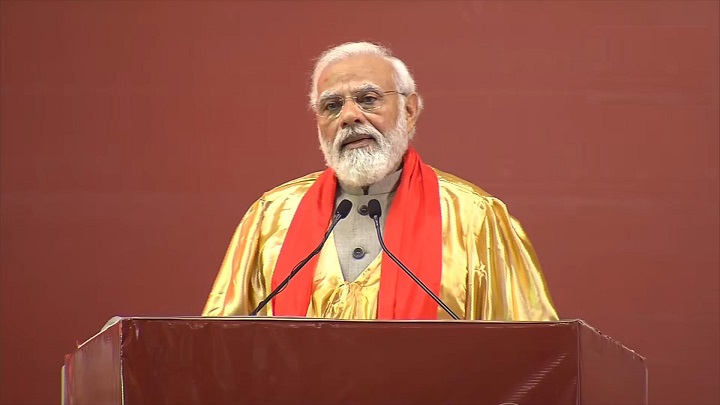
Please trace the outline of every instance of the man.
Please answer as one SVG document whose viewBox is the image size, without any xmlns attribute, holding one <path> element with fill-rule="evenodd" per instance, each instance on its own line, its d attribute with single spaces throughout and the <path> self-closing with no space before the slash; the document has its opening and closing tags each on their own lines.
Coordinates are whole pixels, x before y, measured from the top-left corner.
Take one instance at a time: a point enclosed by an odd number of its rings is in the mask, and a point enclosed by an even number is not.
<svg viewBox="0 0 720 405">
<path fill-rule="evenodd" d="M 323 239 L 338 203 L 346 198 L 354 205 L 348 216 L 339 222 L 320 251 L 259 314 L 263 315 L 353 319 L 446 319 L 451 316 L 381 250 L 373 221 L 368 215 L 368 201 L 378 199 L 381 209 L 380 224 L 386 247 L 461 319 L 496 320 L 557 320 L 556 314 L 537 257 L 519 223 L 509 215 L 503 203 L 470 183 L 426 165 L 410 145 L 423 104 L 406 65 L 383 47 L 364 42 L 342 44 L 323 53 L 315 65 L 309 103 L 316 113 L 319 141 L 328 169 L 288 182 L 266 193 L 252 205 L 237 228 L 204 309 L 204 316 L 248 315 Z"/>
</svg>

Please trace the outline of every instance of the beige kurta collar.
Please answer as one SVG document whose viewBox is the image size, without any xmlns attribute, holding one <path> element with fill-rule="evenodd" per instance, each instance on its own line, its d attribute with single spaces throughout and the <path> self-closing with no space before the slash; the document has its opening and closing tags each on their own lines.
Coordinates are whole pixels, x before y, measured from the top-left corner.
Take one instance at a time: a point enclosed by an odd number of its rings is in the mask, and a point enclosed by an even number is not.
<svg viewBox="0 0 720 405">
<path fill-rule="evenodd" d="M 387 194 L 395 191 L 399 184 L 402 172 L 402 168 L 391 173 L 387 176 L 379 181 L 367 187 L 355 187 L 346 185 L 339 181 L 339 187 L 343 193 L 353 195 L 374 195 Z"/>
</svg>

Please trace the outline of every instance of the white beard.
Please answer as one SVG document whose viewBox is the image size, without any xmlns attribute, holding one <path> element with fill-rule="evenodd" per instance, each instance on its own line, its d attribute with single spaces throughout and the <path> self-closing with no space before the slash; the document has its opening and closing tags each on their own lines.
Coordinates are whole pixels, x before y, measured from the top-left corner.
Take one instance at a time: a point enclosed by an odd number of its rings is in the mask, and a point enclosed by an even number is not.
<svg viewBox="0 0 720 405">
<path fill-rule="evenodd" d="M 321 149 L 325 158 L 326 165 L 334 170 L 340 182 L 353 187 L 364 187 L 375 183 L 387 176 L 398 167 L 408 147 L 410 138 L 407 129 L 407 119 L 403 110 L 398 118 L 396 125 L 384 135 L 370 124 L 359 124 L 339 130 L 337 135 L 333 141 L 325 141 L 318 129 Z M 360 148 L 341 150 L 344 141 L 354 135 L 369 135 L 373 137 L 376 143 Z"/>
</svg>

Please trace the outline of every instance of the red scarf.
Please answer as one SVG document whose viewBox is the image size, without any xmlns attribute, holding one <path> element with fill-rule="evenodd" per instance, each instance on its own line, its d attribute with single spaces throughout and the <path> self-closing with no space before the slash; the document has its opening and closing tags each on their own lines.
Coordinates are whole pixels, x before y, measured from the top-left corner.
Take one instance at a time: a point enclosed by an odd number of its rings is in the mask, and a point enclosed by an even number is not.
<svg viewBox="0 0 720 405">
<path fill-rule="evenodd" d="M 387 248 L 432 291 L 439 296 L 442 265 L 442 234 L 438 179 L 433 169 L 422 162 L 416 151 L 411 146 L 406 154 L 401 178 L 389 212 L 382 213 L 387 216 L 383 237 Z M 334 171 L 327 169 L 321 174 L 302 199 L 293 218 L 280 252 L 272 278 L 272 289 L 276 288 L 289 273 L 295 265 L 312 251 L 322 239 L 330 223 L 334 210 L 337 182 Z M 382 257 L 378 309 L 378 319 L 437 319 L 438 305 L 398 266 L 384 252 Z M 282 293 L 273 299 L 273 311 L 275 316 L 306 316 L 313 291 L 314 270 L 318 259 L 317 254 L 290 282 Z"/>
</svg>

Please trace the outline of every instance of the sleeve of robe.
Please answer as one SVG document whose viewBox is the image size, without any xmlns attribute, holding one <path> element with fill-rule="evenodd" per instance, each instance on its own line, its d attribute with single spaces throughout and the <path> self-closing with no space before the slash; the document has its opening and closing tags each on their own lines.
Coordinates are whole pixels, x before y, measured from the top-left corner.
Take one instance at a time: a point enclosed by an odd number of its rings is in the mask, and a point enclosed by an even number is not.
<svg viewBox="0 0 720 405">
<path fill-rule="evenodd" d="M 476 319 L 506 321 L 552 321 L 558 319 L 540 263 L 528 236 L 518 221 L 508 213 L 506 206 L 497 198 L 485 197 L 474 212 L 472 226 L 475 242 L 475 251 L 470 254 L 475 263 L 471 266 L 476 270 L 471 273 L 468 282 L 468 296 L 466 310 L 466 319 Z"/>
<path fill-rule="evenodd" d="M 219 316 L 248 315 L 265 296 L 265 285 L 259 258 L 259 237 L 265 202 L 261 199 L 255 202 L 248 210 L 237 227 L 235 231 L 202 313 L 203 316 Z"/>
</svg>

